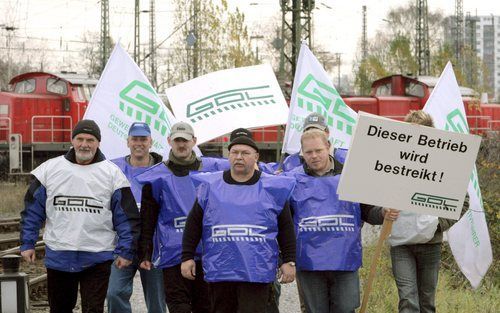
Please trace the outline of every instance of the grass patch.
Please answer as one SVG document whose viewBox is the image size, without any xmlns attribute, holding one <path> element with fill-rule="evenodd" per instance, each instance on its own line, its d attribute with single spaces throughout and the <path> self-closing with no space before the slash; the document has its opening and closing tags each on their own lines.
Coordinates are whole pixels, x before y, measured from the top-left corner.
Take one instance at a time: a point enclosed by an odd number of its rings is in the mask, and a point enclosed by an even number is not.
<svg viewBox="0 0 500 313">
<path fill-rule="evenodd" d="M 455 278 L 452 278 L 452 273 L 445 268 L 441 267 L 437 289 L 436 300 L 436 311 L 442 313 L 474 312 L 481 313 L 497 313 L 500 306 L 500 289 L 492 284 L 488 283 L 488 279 L 476 290 L 472 290 L 469 284 L 456 288 L 454 282 Z M 379 260 L 378 267 L 378 272 L 373 284 L 367 309 L 368 313 L 385 313 L 398 311 L 398 295 L 396 285 L 392 273 L 389 248 L 386 246 L 383 251 Z M 364 248 L 364 267 L 360 269 L 361 289 L 363 293 L 363 284 L 367 279 L 372 256 L 375 249 L 374 246 Z"/>
<path fill-rule="evenodd" d="M 479 288 L 475 291 L 471 288 L 469 283 L 459 269 L 452 255 L 449 247 L 446 243 L 442 245 L 442 260 L 436 296 L 436 311 L 442 313 L 468 312 L 479 313 L 495 313 L 499 311 L 500 305 L 500 260 L 498 256 L 500 252 L 500 136 L 498 133 L 486 138 L 483 138 L 477 161 L 477 166 L 480 184 L 493 253 L 493 261 Z M 385 247 L 381 256 L 378 267 L 379 272 L 373 284 L 367 312 L 372 313 L 378 313 L 397 312 L 398 300 L 397 289 L 392 274 L 389 248 Z M 371 246 L 364 249 L 364 261 L 365 267 L 360 270 L 361 282 L 366 281 L 372 257 L 375 247 Z"/>
<path fill-rule="evenodd" d="M 0 218 L 19 217 L 22 210 L 23 210 L 24 204 L 23 200 L 28 187 L 27 183 L 21 182 L 12 183 L 10 182 L 0 182 Z"/>
</svg>

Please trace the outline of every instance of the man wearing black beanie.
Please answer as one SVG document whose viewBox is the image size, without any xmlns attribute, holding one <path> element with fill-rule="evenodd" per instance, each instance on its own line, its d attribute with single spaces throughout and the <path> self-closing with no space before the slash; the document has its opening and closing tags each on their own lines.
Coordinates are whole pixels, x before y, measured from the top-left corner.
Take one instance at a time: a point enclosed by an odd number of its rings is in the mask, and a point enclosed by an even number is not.
<svg viewBox="0 0 500 313">
<path fill-rule="evenodd" d="M 107 160 L 99 149 L 101 134 L 98 126 L 93 120 L 82 120 L 73 129 L 71 142 L 73 147 L 65 155 L 48 160 L 32 171 L 33 179 L 25 197 L 25 208 L 21 214 L 21 254 L 27 262 L 34 262 L 35 258 L 34 246 L 38 238 L 40 229 L 45 221 L 44 241 L 46 245 L 45 262 L 47 269 L 48 297 L 51 312 L 71 312 L 76 305 L 78 289 L 80 289 L 82 312 L 103 312 L 111 265 L 121 268 L 128 266 L 135 255 L 140 228 L 140 220 L 138 210 L 127 179 L 118 166 Z"/>
<path fill-rule="evenodd" d="M 271 284 L 275 281 L 278 264 L 278 252 L 282 251 L 283 261 L 280 267 L 280 276 L 282 284 L 292 282 L 295 277 L 295 236 L 293 222 L 290 212 L 288 201 L 296 181 L 289 177 L 269 175 L 255 169 L 259 154 L 258 147 L 247 129 L 235 129 L 231 135 L 231 141 L 228 147 L 229 153 L 230 170 L 208 174 L 191 175 L 193 180 L 199 186 L 196 201 L 187 218 L 183 235 L 181 273 L 186 279 L 194 280 L 199 270 L 194 259 L 199 242 L 202 241 L 202 263 L 205 279 L 208 283 L 213 313 L 227 313 L 238 312 L 242 313 L 265 312 Z"/>
</svg>

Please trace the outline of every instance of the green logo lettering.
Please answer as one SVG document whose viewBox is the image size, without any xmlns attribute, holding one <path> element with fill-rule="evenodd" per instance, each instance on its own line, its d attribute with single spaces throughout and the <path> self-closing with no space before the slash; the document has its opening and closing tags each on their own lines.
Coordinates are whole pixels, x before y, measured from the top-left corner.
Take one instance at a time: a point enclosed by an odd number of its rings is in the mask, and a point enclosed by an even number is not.
<svg viewBox="0 0 500 313">
<path fill-rule="evenodd" d="M 136 80 L 134 80 L 119 93 L 120 97 L 119 107 L 122 112 L 138 121 L 145 122 L 163 135 L 165 135 L 170 130 L 171 124 L 166 113 L 166 108 L 154 100 L 159 97 L 158 96 L 152 87 L 146 83 Z"/>
<path fill-rule="evenodd" d="M 445 130 L 452 130 L 453 132 L 464 133 L 469 133 L 469 130 L 467 122 L 465 118 L 458 108 L 449 113 L 447 116 L 447 122 L 445 126 Z"/>
<path fill-rule="evenodd" d="M 309 112 L 315 112 L 324 116 L 328 125 L 337 129 L 349 135 L 352 135 L 353 127 L 356 122 L 355 116 L 342 99 L 337 91 L 333 87 L 318 80 L 311 74 L 308 74 L 298 87 L 297 105 Z"/>
</svg>

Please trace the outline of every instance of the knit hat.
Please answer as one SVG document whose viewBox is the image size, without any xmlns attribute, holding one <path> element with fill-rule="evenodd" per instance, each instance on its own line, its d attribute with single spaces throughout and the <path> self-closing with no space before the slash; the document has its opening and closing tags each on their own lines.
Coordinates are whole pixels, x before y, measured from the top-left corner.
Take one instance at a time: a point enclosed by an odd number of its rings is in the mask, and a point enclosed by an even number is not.
<svg viewBox="0 0 500 313">
<path fill-rule="evenodd" d="M 78 122 L 74 128 L 72 132 L 72 139 L 79 134 L 82 133 L 93 135 L 100 143 L 101 139 L 101 134 L 99 126 L 93 120 L 83 119 Z"/>
<path fill-rule="evenodd" d="M 228 147 L 228 150 L 230 150 L 232 146 L 237 144 L 241 144 L 249 146 L 253 148 L 258 152 L 259 152 L 259 150 L 255 142 L 252 137 L 252 133 L 248 130 L 244 128 L 240 128 L 233 130 L 230 136 L 230 143 Z"/>
</svg>

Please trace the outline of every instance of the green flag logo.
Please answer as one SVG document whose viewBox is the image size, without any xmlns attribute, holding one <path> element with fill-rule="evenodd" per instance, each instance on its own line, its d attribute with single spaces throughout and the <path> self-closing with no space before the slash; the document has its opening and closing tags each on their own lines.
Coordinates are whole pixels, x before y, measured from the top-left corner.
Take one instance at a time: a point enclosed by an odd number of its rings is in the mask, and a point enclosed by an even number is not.
<svg viewBox="0 0 500 313">
<path fill-rule="evenodd" d="M 235 110 L 247 107 L 251 107 L 262 106 L 276 103 L 275 97 L 272 93 L 269 85 L 249 87 L 224 91 L 214 94 L 205 97 L 194 101 L 188 104 L 186 115 L 193 124 L 215 115 L 226 111 Z"/>
<path fill-rule="evenodd" d="M 163 135 L 163 136 L 170 130 L 171 124 L 165 111 L 167 109 L 153 99 L 157 96 L 155 91 L 149 84 L 136 80 L 134 80 L 119 93 L 120 98 L 119 109 L 128 116 L 138 121 L 145 122 Z"/>
<path fill-rule="evenodd" d="M 460 133 L 469 133 L 469 130 L 467 122 L 465 118 L 458 108 L 449 113 L 447 116 L 447 122 L 445 126 L 445 130 Z"/>
<path fill-rule="evenodd" d="M 469 129 L 467 121 L 465 117 L 457 107 L 448 114 L 447 113 L 446 119 L 445 130 L 460 133 L 469 133 Z M 479 185 L 478 178 L 477 169 L 475 165 L 471 174 L 470 179 L 477 197 L 478 197 L 481 208 L 484 208 L 483 201 Z M 477 247 L 481 244 L 475 228 L 474 219 L 471 211 L 469 210 L 467 213 L 467 218 L 470 222 L 474 245 Z"/>
<path fill-rule="evenodd" d="M 329 126 L 334 128 L 351 136 L 356 119 L 352 112 L 347 106 L 338 93 L 333 87 L 318 80 L 311 74 L 308 74 L 300 84 L 297 91 L 298 95 L 297 103 L 298 107 L 306 110 L 311 113 L 314 112 L 325 116 L 326 121 Z"/>
</svg>

